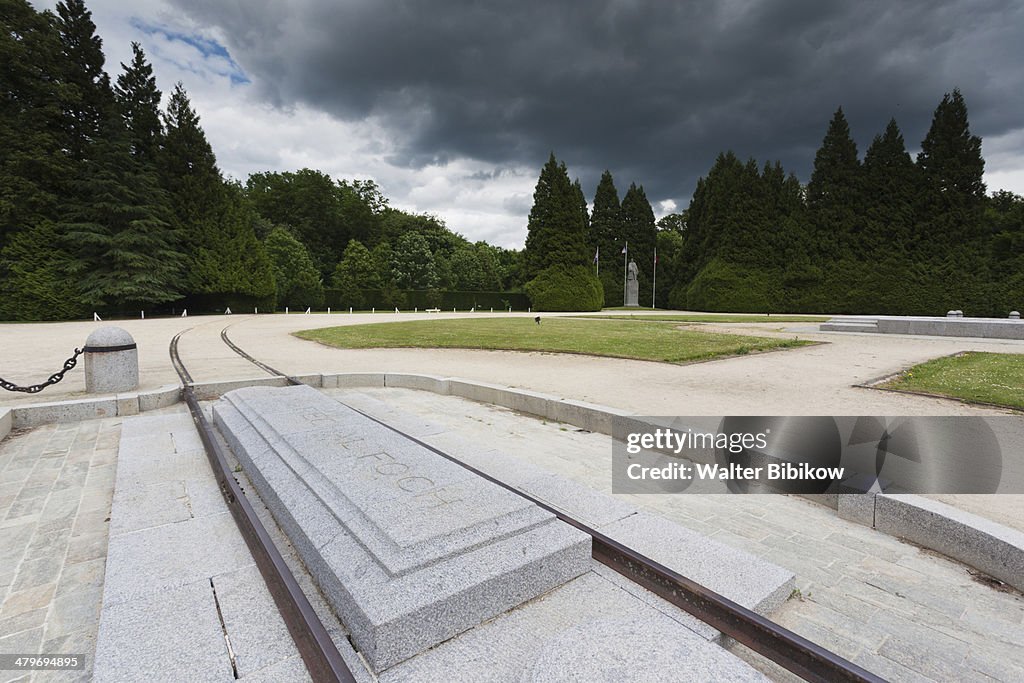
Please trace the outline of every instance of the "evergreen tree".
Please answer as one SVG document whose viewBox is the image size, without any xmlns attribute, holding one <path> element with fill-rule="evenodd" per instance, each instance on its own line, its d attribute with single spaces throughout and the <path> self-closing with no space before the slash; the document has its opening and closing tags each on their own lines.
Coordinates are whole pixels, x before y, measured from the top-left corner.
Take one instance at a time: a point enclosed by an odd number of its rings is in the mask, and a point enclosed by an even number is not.
<svg viewBox="0 0 1024 683">
<path fill-rule="evenodd" d="M 582 217 L 582 220 L 585 234 L 589 234 L 590 226 L 590 216 L 585 196 L 578 178 L 573 182 L 573 190 L 576 196 Z"/>
<path fill-rule="evenodd" d="M 69 203 L 63 228 L 67 243 L 76 256 L 72 271 L 86 300 L 94 306 L 121 310 L 177 300 L 180 296 L 177 285 L 183 263 L 166 212 L 166 203 L 154 172 L 131 155 L 128 137 L 120 127 L 120 121 L 112 116 L 102 131 L 102 137 L 94 144 L 93 159 L 82 162 L 82 174 L 72 185 L 74 200 Z"/>
<path fill-rule="evenodd" d="M 181 82 L 175 86 L 163 117 L 165 129 L 164 145 L 159 157 L 159 162 L 162 185 L 169 194 L 179 223 L 184 231 L 185 243 L 189 253 L 194 253 L 203 243 L 210 219 L 222 210 L 226 197 L 226 192 L 214 153 L 200 125 L 200 121 Z"/>
<path fill-rule="evenodd" d="M 58 16 L 56 24 L 60 37 L 64 59 L 62 76 L 67 87 L 65 123 L 68 134 L 70 157 L 79 161 L 88 158 L 90 146 L 99 139 L 103 125 L 113 108 L 113 98 L 109 77 L 105 72 L 101 38 L 97 35 L 91 14 L 82 0 L 63 0 L 56 5 Z"/>
<path fill-rule="evenodd" d="M 970 132 L 965 101 L 958 88 L 951 94 L 947 93 L 935 111 L 930 129 L 922 142 L 917 161 L 927 189 L 934 198 L 947 208 L 976 204 L 984 199 L 986 187 L 983 181 L 984 161 L 981 155 L 981 139 Z"/>
<path fill-rule="evenodd" d="M 904 139 L 895 119 L 891 119 L 882 135 L 876 135 L 866 152 L 863 165 L 865 196 L 871 200 L 866 203 L 866 218 L 864 240 L 858 250 L 862 256 L 877 256 L 882 252 L 903 252 L 912 249 L 915 215 L 915 207 L 919 190 L 918 171 L 905 147 Z"/>
<path fill-rule="evenodd" d="M 55 220 L 59 214 L 59 198 L 71 168 L 64 151 L 68 144 L 63 128 L 64 90 L 59 83 L 62 70 L 61 47 L 53 15 L 48 12 L 38 13 L 25 0 L 9 0 L 0 4 L 0 250 L 13 233 L 48 220 Z"/>
<path fill-rule="evenodd" d="M 199 294 L 237 294 L 253 298 L 255 303 L 272 300 L 276 293 L 273 267 L 263 243 L 258 239 L 255 228 L 260 219 L 239 185 L 232 183 L 225 186 L 226 200 L 216 216 L 211 216 L 208 224 L 216 226 L 216 233 L 199 247 L 192 261 L 196 281 L 202 284 Z"/>
<path fill-rule="evenodd" d="M 848 124 L 841 107 L 834 114 L 822 143 L 816 154 L 812 174 L 807 187 L 807 201 L 820 252 L 834 258 L 851 251 L 859 228 L 859 215 L 862 200 L 861 171 L 856 144 L 851 136 Z"/>
<path fill-rule="evenodd" d="M 147 61 L 140 44 L 134 41 L 131 46 L 133 51 L 133 59 L 130 65 L 121 64 L 123 72 L 118 76 L 114 90 L 115 100 L 128 132 L 133 155 L 142 162 L 148 164 L 156 164 L 158 151 L 162 142 L 162 131 L 159 108 L 162 94 L 157 87 L 152 67 Z"/>
<path fill-rule="evenodd" d="M 587 247 L 599 256 L 598 271 L 604 292 L 606 306 L 622 305 L 623 288 L 621 282 L 621 254 L 624 232 L 621 218 L 619 197 L 610 171 L 605 170 L 595 190 Z"/>
<path fill-rule="evenodd" d="M 541 171 L 534 194 L 534 203 L 529 216 L 525 253 L 526 277 L 531 279 L 546 268 L 557 265 L 568 266 L 587 265 L 589 256 L 585 228 L 578 195 L 570 182 L 565 164 L 557 162 L 553 152 Z"/>
<path fill-rule="evenodd" d="M 55 222 L 44 219 L 13 234 L 4 248 L 0 262 L 0 320 L 67 320 L 85 315 L 88 309 L 70 272 L 76 261 L 62 246 L 62 234 Z"/>
<path fill-rule="evenodd" d="M 930 129 L 922 142 L 917 164 L 921 175 L 923 191 L 917 222 L 919 233 L 919 262 L 927 263 L 928 278 L 922 286 L 935 314 L 951 308 L 967 311 L 969 315 L 991 309 L 993 294 L 990 284 L 992 231 L 984 223 L 985 186 L 983 182 L 984 161 L 981 155 L 981 139 L 970 132 L 966 104 L 958 89 L 946 94 L 936 109 Z"/>
<path fill-rule="evenodd" d="M 324 296 L 319 274 L 305 246 L 283 227 L 276 227 L 265 240 L 265 248 L 273 269 L 277 304 L 279 308 L 287 306 L 293 309 L 303 309 L 309 307 L 319 307 L 323 302 Z"/>
</svg>

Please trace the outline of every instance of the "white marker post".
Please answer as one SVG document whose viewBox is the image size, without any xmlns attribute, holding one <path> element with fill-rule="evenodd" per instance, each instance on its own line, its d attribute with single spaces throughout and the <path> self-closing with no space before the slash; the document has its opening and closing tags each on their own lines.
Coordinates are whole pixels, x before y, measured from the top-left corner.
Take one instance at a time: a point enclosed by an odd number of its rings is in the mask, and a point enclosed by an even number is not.
<svg viewBox="0 0 1024 683">
<path fill-rule="evenodd" d="M 189 316 L 188 315 L 187 309 L 184 309 L 182 315 L 180 316 L 184 318 Z"/>
</svg>

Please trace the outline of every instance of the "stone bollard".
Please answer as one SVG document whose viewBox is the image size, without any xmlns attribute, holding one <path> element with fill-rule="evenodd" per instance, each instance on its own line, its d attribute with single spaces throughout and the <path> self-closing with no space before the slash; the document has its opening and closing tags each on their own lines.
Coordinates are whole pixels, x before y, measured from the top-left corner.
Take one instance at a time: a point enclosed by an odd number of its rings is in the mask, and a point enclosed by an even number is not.
<svg viewBox="0 0 1024 683">
<path fill-rule="evenodd" d="M 1016 320 L 1020 320 L 1021 316 L 1020 312 L 1016 311 L 1011 311 L 1009 315 L 1009 319 Z"/>
<path fill-rule="evenodd" d="M 957 317 L 957 311 L 953 310 L 951 310 L 947 312 L 946 317 L 949 318 L 953 318 Z"/>
<path fill-rule="evenodd" d="M 124 329 L 113 326 L 104 326 L 93 331 L 88 337 L 84 348 L 86 391 L 90 393 L 114 393 L 135 390 L 139 383 L 139 372 L 137 347 L 131 335 Z"/>
</svg>

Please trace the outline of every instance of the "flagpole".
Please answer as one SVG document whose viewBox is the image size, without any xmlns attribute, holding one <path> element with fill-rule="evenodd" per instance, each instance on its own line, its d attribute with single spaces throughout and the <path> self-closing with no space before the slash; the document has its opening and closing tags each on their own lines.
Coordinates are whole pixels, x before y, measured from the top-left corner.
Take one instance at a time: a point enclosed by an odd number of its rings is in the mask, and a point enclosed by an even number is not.
<svg viewBox="0 0 1024 683">
<path fill-rule="evenodd" d="M 652 282 L 652 311 L 656 306 L 656 281 L 657 257 L 656 246 L 654 252 L 654 266 Z"/>
<path fill-rule="evenodd" d="M 595 262 L 596 270 L 596 276 L 600 277 L 599 276 L 599 245 L 597 246 Z"/>
</svg>

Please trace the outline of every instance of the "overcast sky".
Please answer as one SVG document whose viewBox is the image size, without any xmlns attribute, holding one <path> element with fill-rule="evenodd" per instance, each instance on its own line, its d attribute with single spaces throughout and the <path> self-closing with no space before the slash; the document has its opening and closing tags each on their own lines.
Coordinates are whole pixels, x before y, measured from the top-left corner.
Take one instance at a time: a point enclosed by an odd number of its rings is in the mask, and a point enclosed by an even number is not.
<svg viewBox="0 0 1024 683">
<path fill-rule="evenodd" d="M 842 105 L 861 153 L 894 115 L 915 154 L 943 94 L 958 86 L 966 97 L 973 132 L 982 136 L 988 188 L 1024 193 L 1024 64 L 1018 42 L 1024 31 L 1024 4 L 1014 0 L 858 0 L 713 0 L 679 3 L 657 0 L 566 2 L 537 1 L 253 0 L 86 0 L 102 38 L 112 77 L 130 57 L 130 41 L 142 43 L 165 95 L 179 79 L 189 92 L 224 173 L 243 180 L 254 171 L 316 168 L 338 178 L 372 178 L 398 208 L 438 215 L 457 233 L 507 247 L 521 247 L 538 172 L 551 150 L 580 178 L 589 201 L 602 170 L 611 169 L 621 196 L 631 181 L 644 186 L 658 216 L 685 207 L 697 180 L 726 148 L 763 162 L 778 159 L 805 183 L 833 110 Z"/>
</svg>

